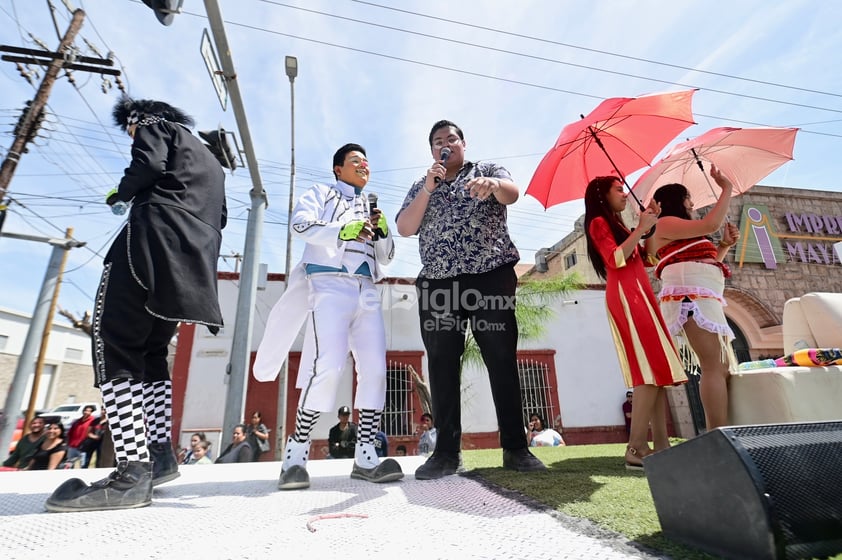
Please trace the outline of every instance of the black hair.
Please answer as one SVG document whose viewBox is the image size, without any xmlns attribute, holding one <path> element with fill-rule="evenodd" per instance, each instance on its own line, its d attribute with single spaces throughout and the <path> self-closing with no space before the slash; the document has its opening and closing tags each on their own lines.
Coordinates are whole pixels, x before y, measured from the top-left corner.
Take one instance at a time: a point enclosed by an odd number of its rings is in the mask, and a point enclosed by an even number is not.
<svg viewBox="0 0 842 560">
<path fill-rule="evenodd" d="M 531 421 L 532 417 L 537 417 L 541 424 L 541 428 L 542 430 L 547 429 L 547 425 L 544 419 L 541 414 L 536 411 L 529 414 L 529 420 Z"/>
<path fill-rule="evenodd" d="M 125 132 L 128 126 L 128 119 L 133 110 L 142 115 L 151 116 L 158 116 L 163 118 L 168 121 L 178 123 L 189 127 L 193 127 L 195 123 L 193 119 L 183 111 L 164 102 L 148 99 L 134 100 L 124 94 L 117 102 L 112 110 L 112 114 L 115 124 L 119 126 Z"/>
<path fill-rule="evenodd" d="M 347 143 L 338 149 L 333 156 L 333 168 L 344 165 L 345 159 L 348 153 L 355 151 L 361 152 L 365 156 L 367 156 L 365 148 L 358 144 L 352 143 Z M 334 175 L 338 180 L 338 176 L 334 169 Z"/>
<path fill-rule="evenodd" d="M 587 186 L 585 194 L 585 213 L 584 228 L 587 244 L 587 252 L 592 265 L 598 276 L 603 279 L 607 279 L 607 274 L 605 264 L 591 237 L 589 228 L 593 220 L 599 217 L 604 218 L 608 224 L 615 240 L 618 245 L 624 242 L 631 233 L 623 222 L 620 214 L 612 211 L 607 202 L 606 195 L 615 182 L 622 180 L 615 176 L 602 176 L 592 179 Z"/>
<path fill-rule="evenodd" d="M 673 216 L 689 220 L 693 219 L 684 204 L 689 193 L 687 189 L 684 185 L 677 183 L 671 183 L 658 188 L 653 195 L 653 199 L 660 205 L 661 210 L 660 217 Z"/>
<path fill-rule="evenodd" d="M 56 422 L 49 424 L 49 426 L 56 426 L 59 428 L 60 432 L 59 438 L 64 439 L 65 439 L 65 429 L 64 425 L 60 422 Z"/>
<path fill-rule="evenodd" d="M 460 139 L 464 141 L 464 135 L 462 129 L 455 124 L 451 121 L 447 120 L 438 120 L 432 127 L 428 137 L 428 143 L 432 148 L 433 136 L 439 129 L 449 127 L 453 127 Z"/>
<path fill-rule="evenodd" d="M 434 419 L 433 418 L 432 414 L 427 412 L 423 412 L 420 418 L 423 420 L 426 417 L 428 417 L 432 423 Z"/>
</svg>

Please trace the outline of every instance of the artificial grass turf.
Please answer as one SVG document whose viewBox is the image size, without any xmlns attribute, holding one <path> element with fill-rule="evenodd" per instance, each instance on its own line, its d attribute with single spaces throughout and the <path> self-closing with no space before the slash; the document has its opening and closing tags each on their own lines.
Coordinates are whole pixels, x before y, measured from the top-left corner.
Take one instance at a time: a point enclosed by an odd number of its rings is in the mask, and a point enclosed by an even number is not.
<svg viewBox="0 0 842 560">
<path fill-rule="evenodd" d="M 500 449 L 471 450 L 463 452 L 463 460 L 471 476 L 477 476 L 496 486 L 519 493 L 552 509 L 572 517 L 588 519 L 601 528 L 621 534 L 644 549 L 670 556 L 675 559 L 706 560 L 717 557 L 672 541 L 663 535 L 646 478 L 642 471 L 627 471 L 623 457 L 625 444 L 603 444 L 560 447 L 541 447 L 530 449 L 548 468 L 547 472 L 524 474 L 502 469 L 502 454 Z M 832 556 L 830 560 L 842 560 L 842 554 Z"/>
</svg>

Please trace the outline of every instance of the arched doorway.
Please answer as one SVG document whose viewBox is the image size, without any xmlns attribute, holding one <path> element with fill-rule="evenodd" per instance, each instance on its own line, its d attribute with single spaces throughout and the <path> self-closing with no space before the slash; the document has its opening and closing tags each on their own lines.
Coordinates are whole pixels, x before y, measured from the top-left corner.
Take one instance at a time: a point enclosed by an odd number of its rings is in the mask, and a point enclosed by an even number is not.
<svg viewBox="0 0 842 560">
<path fill-rule="evenodd" d="M 734 321 L 727 317 L 727 322 L 734 333 L 735 338 L 732 342 L 732 346 L 738 362 L 746 362 L 751 361 L 751 357 L 747 340 L 744 334 Z"/>
</svg>

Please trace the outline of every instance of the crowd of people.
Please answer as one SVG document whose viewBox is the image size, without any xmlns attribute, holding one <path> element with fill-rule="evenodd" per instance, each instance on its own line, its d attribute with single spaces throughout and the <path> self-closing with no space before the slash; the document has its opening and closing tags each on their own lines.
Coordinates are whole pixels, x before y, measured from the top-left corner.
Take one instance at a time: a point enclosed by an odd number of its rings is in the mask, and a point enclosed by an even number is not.
<svg viewBox="0 0 842 560">
<path fill-rule="evenodd" d="M 217 459 L 213 459 L 211 449 L 212 445 L 204 431 L 191 434 L 189 448 L 179 450 L 177 454 L 178 463 L 182 465 L 207 464 L 246 463 L 259 461 L 262 455 L 270 451 L 271 445 L 269 439 L 270 429 L 262 422 L 262 415 L 261 411 L 255 411 L 251 416 L 249 423 L 241 423 L 236 425 L 232 431 L 230 443 L 225 447 Z"/>
<path fill-rule="evenodd" d="M 505 167 L 495 162 L 469 160 L 464 130 L 450 120 L 434 122 L 427 139 L 433 163 L 410 187 L 392 226 L 377 204 L 377 195 L 363 194 L 372 173 L 365 147 L 351 142 L 336 150 L 331 165 L 335 181 L 311 186 L 297 201 L 289 222 L 290 233 L 306 244 L 301 260 L 290 273 L 287 289 L 271 311 L 253 366 L 257 379 L 274 379 L 303 324 L 306 328 L 296 387 L 299 391 L 294 428 L 283 444 L 278 489 L 297 490 L 311 486 L 307 469 L 312 431 L 321 414 L 333 411 L 349 353 L 356 366 L 354 403 L 340 407 L 328 439 L 328 457 L 351 459 L 350 477 L 377 484 L 401 480 L 402 465 L 388 456 L 388 441 L 381 428 L 386 396 L 386 336 L 377 283 L 395 254 L 394 234 L 417 237 L 422 267 L 417 277 L 418 317 L 427 358 L 432 409 L 420 417 L 417 452 L 426 459 L 415 471 L 416 480 L 439 479 L 462 471 L 461 365 L 468 332 L 475 339 L 487 370 L 498 426 L 503 468 L 524 473 L 546 471 L 530 447 L 564 445 L 561 432 L 547 426 L 539 411 L 531 412 L 525 427 L 517 362 L 518 327 L 515 309 L 517 250 L 508 232 L 507 207 L 517 201 L 521 191 Z M 107 440 L 113 443 L 113 473 L 91 484 L 74 477 L 60 485 L 46 501 L 48 511 L 61 512 L 142 507 L 152 503 L 152 487 L 179 477 L 179 465 L 254 462 L 271 449 L 270 434 L 259 411 L 232 429 L 230 442 L 214 461 L 211 445 L 203 433 L 192 434 L 190 448 L 177 457 L 172 439 L 172 384 L 167 363 L 168 346 L 180 321 L 204 325 L 215 335 L 223 325 L 217 294 L 217 260 L 227 216 L 223 171 L 214 156 L 191 132 L 192 118 L 165 102 L 122 97 L 113 109 L 114 122 L 132 138 L 131 161 L 117 187 L 105 197 L 115 214 L 129 212 L 127 221 L 106 255 L 92 323 L 94 385 L 100 389 L 104 406 L 98 421 L 88 409 L 65 435 L 61 424 L 32 425 L 15 460 L 26 468 L 55 468 L 68 458 L 87 464 Z M 723 192 L 714 209 L 702 220 L 693 220 L 692 201 L 680 185 L 661 188 L 634 228 L 627 227 L 620 216 L 627 198 L 617 177 L 598 177 L 589 183 L 585 193 L 585 230 L 590 259 L 597 273 L 606 280 L 606 304 L 624 379 L 634 391 L 625 461 L 630 468 L 639 468 L 645 455 L 670 446 L 666 435 L 664 387 L 687 380 L 672 336 L 680 337 L 696 351 L 703 373 L 702 395 L 710 428 L 722 424 L 727 406 L 727 375 L 731 366 L 730 333 L 721 310 L 724 277 L 730 272 L 721 262 L 739 233 L 729 224 L 717 247 L 708 237 L 722 226 L 732 189 L 724 175 L 714 169 L 710 173 Z M 661 294 L 655 298 L 644 269 L 650 253 L 660 257 Z M 646 432 L 652 429 L 654 450 L 650 449 Z M 644 233 L 655 228 L 655 234 L 644 241 Z M 406 441 L 395 452 L 406 455 Z"/>
<path fill-rule="evenodd" d="M 82 416 L 72 422 L 70 428 L 66 430 L 61 422 L 47 423 L 44 418 L 36 416 L 30 420 L 28 430 L 20 439 L 14 449 L 4 461 L 2 466 L 8 469 L 29 470 L 52 470 L 62 468 L 87 468 L 94 466 L 98 468 L 114 467 L 113 446 L 110 439 L 104 409 L 100 416 L 94 416 L 94 407 L 85 407 Z"/>
</svg>

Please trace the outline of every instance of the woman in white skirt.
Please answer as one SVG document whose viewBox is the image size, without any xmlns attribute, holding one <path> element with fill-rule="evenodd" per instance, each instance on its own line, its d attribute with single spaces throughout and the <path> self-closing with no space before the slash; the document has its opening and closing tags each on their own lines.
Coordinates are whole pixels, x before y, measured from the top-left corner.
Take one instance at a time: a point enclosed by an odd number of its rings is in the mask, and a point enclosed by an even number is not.
<svg viewBox="0 0 842 560">
<path fill-rule="evenodd" d="M 660 215 L 654 235 L 647 240 L 646 251 L 659 259 L 655 272 L 662 284 L 658 298 L 663 317 L 679 348 L 688 343 L 697 358 L 702 374 L 700 385 L 701 400 L 705 410 L 706 428 L 710 430 L 728 424 L 728 381 L 737 364 L 731 345 L 734 335 L 726 320 L 724 292 L 725 279 L 732 274 L 723 261 L 727 253 L 739 238 L 739 230 L 734 224 L 725 223 L 733 188 L 731 181 L 720 171 L 712 166 L 710 174 L 722 191 L 714 207 L 702 219 L 696 219 L 692 199 L 686 187 L 680 184 L 671 184 L 660 187 L 652 197 L 660 206 Z M 721 240 L 715 245 L 710 236 L 723 227 Z"/>
</svg>

